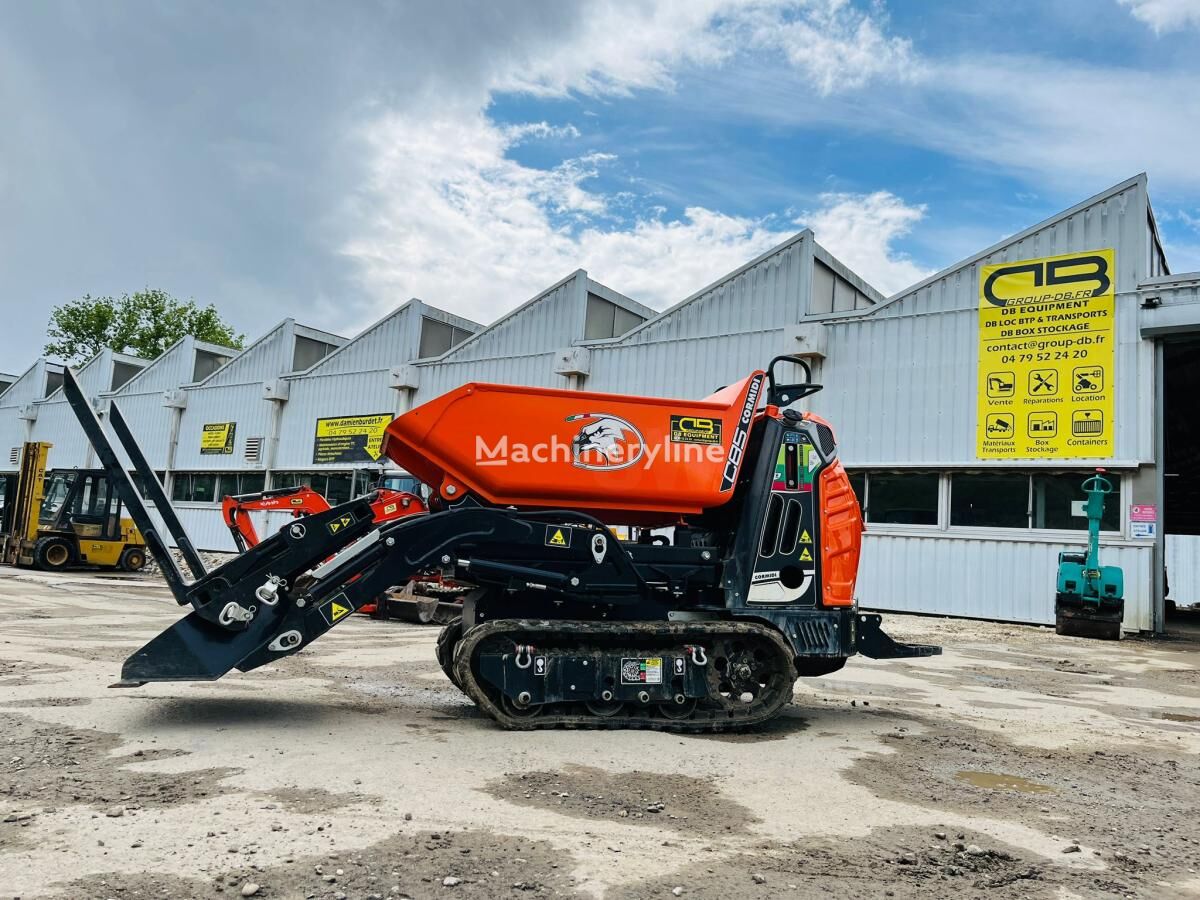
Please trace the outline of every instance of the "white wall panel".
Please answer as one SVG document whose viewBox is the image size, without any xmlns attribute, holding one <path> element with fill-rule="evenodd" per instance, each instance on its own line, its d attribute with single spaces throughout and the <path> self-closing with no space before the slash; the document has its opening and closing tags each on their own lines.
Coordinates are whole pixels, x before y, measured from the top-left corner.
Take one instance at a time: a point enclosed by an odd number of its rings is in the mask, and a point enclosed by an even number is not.
<svg viewBox="0 0 1200 900">
<path fill-rule="evenodd" d="M 862 607 L 901 612 L 915 612 L 1040 624 L 1053 624 L 1058 552 L 1080 549 L 1080 543 L 1034 541 L 1017 536 L 992 538 L 882 534 L 866 531 L 856 595 Z M 1124 628 L 1131 630 L 1148 630 L 1152 627 L 1150 581 L 1153 547 L 1125 542 L 1103 542 L 1104 564 L 1123 567 L 1126 588 Z"/>
</svg>

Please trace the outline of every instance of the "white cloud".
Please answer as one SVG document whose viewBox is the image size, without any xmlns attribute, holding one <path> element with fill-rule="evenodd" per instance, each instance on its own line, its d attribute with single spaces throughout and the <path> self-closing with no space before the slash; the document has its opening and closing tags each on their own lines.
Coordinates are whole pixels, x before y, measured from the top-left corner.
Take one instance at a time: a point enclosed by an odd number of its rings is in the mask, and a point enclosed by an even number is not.
<svg viewBox="0 0 1200 900">
<path fill-rule="evenodd" d="M 417 120 L 396 116 L 371 124 L 364 136 L 376 159 L 371 184 L 358 200 L 358 214 L 367 226 L 343 251 L 359 263 L 366 288 L 387 308 L 412 295 L 487 323 L 576 268 L 585 267 L 592 276 L 637 299 L 659 308 L 669 305 L 792 235 L 791 223 L 734 216 L 695 206 L 672 218 L 655 209 L 626 225 L 609 216 L 610 198 L 589 187 L 598 167 L 612 163 L 612 157 L 592 155 L 566 161 L 551 170 L 524 166 L 505 156 L 514 131 L 497 126 L 481 114 L 470 120 Z M 925 208 L 910 206 L 888 192 L 861 195 L 829 194 L 807 218 L 822 244 L 881 290 L 889 292 L 921 278 L 926 272 L 891 246 L 921 219 Z"/>
<path fill-rule="evenodd" d="M 802 216 L 821 245 L 887 296 L 928 276 L 932 271 L 916 264 L 906 255 L 895 250 L 893 244 L 911 231 L 912 227 L 924 217 L 925 205 L 908 205 L 897 196 L 884 190 L 867 194 L 832 193 L 821 195 L 821 208 Z"/>
<path fill-rule="evenodd" d="M 586 184 L 613 157 L 596 154 L 566 161 L 551 170 L 525 166 L 505 157 L 512 134 L 479 115 L 471 120 L 414 120 L 397 116 L 370 125 L 364 136 L 376 157 L 372 182 L 357 201 L 364 232 L 343 250 L 360 264 L 367 288 L 388 305 L 412 294 L 487 322 L 577 267 L 584 267 L 618 289 L 656 305 L 666 305 L 787 236 L 763 223 L 696 208 L 673 220 L 651 215 L 624 228 L 608 216 L 609 199 Z"/>
<path fill-rule="evenodd" d="M 762 7 L 747 11 L 740 17 L 748 32 L 750 46 L 781 51 L 789 64 L 803 73 L 822 95 L 858 88 L 879 77 L 911 82 L 922 74 L 923 66 L 907 39 L 886 35 L 885 30 L 886 20 L 880 15 L 863 12 L 844 0 L 810 0 L 799 15 L 781 15 L 778 8 Z"/>
<path fill-rule="evenodd" d="M 637 89 L 673 89 L 676 72 L 689 66 L 718 67 L 746 51 L 778 54 L 803 74 L 821 95 L 861 87 L 880 76 L 910 80 L 922 70 L 908 40 L 886 34 L 886 17 L 877 6 L 867 13 L 845 0 L 689 0 L 673 3 L 644 3 L 637 0 L 595 0 L 581 7 L 582 15 L 571 32 L 546 43 L 530 46 L 493 77 L 491 88 L 502 91 L 514 90 L 545 95 L 564 95 L 573 91 L 589 95 L 626 94 Z"/>
<path fill-rule="evenodd" d="M 1195 0 L 1119 0 L 1120 4 L 1129 8 L 1133 16 L 1148 25 L 1158 34 L 1184 29 L 1190 26 L 1200 27 L 1200 3 Z"/>
<path fill-rule="evenodd" d="M 751 219 L 693 205 L 676 218 L 646 204 L 653 199 L 623 191 L 610 196 L 594 189 L 593 178 L 616 157 L 595 151 L 544 169 L 521 165 L 507 155 L 514 145 L 533 139 L 577 140 L 578 128 L 541 122 L 500 126 L 486 117 L 486 100 L 474 109 L 461 102 L 431 114 L 429 103 L 384 111 L 364 125 L 361 136 L 371 168 L 370 180 L 353 200 L 355 234 L 342 251 L 358 263 L 364 284 L 383 308 L 414 295 L 487 323 L 575 268 L 586 267 L 595 277 L 651 305 L 666 306 L 790 236 L 790 227 L 773 219 Z M 844 0 L 696 0 L 675 4 L 600 0 L 580 7 L 580 18 L 565 34 L 506 48 L 507 57 L 489 69 L 487 94 L 515 90 L 540 95 L 622 95 L 637 90 L 672 90 L 675 72 L 689 66 L 719 67 L 742 51 L 774 56 L 801 71 L 813 89 L 823 95 L 858 88 L 877 77 L 907 78 L 918 68 L 908 42 L 886 36 L 883 17 L 859 11 Z M 829 248 L 886 291 L 919 268 L 889 249 L 923 214 L 888 193 L 861 196 L 841 195 L 826 197 L 813 219 L 827 232 Z"/>
<path fill-rule="evenodd" d="M 574 139 L 580 137 L 580 131 L 573 125 L 555 126 L 543 121 L 534 123 L 524 123 L 507 125 L 502 128 L 502 133 L 511 146 L 521 143 L 529 139 Z"/>
<path fill-rule="evenodd" d="M 589 95 L 622 94 L 637 89 L 666 89 L 674 86 L 673 69 L 684 64 L 714 65 L 726 59 L 731 49 L 725 40 L 711 26 L 714 17 L 743 5 L 744 0 L 690 0 L 680 3 L 647 3 L 636 0 L 595 0 L 577 7 L 580 16 L 565 33 L 553 35 L 552 39 L 512 50 L 502 70 L 496 72 L 489 87 L 498 91 L 521 91 L 539 95 L 563 95 L 574 91 Z"/>
</svg>

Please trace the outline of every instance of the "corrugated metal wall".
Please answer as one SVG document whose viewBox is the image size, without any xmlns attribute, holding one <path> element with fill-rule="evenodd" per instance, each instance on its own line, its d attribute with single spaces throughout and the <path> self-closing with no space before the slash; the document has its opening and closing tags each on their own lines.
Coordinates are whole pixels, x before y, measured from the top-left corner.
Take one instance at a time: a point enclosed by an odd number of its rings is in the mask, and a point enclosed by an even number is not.
<svg viewBox="0 0 1200 900">
<path fill-rule="evenodd" d="M 803 304 L 811 279 L 812 255 L 811 232 L 804 231 L 711 285 L 702 289 L 654 319 L 633 330 L 621 342 L 621 346 L 769 330 L 786 323 L 798 323 L 805 310 Z"/>
<path fill-rule="evenodd" d="M 818 375 L 827 388 L 813 400 L 813 408 L 834 421 L 848 464 L 860 466 L 900 464 L 987 465 L 976 460 L 976 435 L 979 271 L 982 266 L 999 262 L 1111 247 L 1116 251 L 1117 289 L 1117 450 L 1110 462 L 1149 461 L 1153 455 L 1153 413 L 1140 387 L 1153 385 L 1153 349 L 1139 337 L 1136 288 L 1146 269 L 1147 208 L 1143 181 L 1134 179 L 1092 205 L 1073 210 L 1054 223 L 1022 235 L 889 300 L 887 305 L 862 318 L 827 322 L 829 349 Z"/>
<path fill-rule="evenodd" d="M 16 471 L 19 463 L 13 459 L 11 453 L 14 449 L 19 453 L 21 445 L 29 438 L 31 424 L 21 418 L 21 411 L 35 400 L 42 398 L 46 381 L 46 361 L 38 358 L 0 397 L 0 471 Z"/>
<path fill-rule="evenodd" d="M 31 440 L 49 442 L 54 444 L 47 461 L 52 468 L 86 467 L 93 464 L 95 458 L 85 435 L 67 401 L 63 389 L 59 388 L 47 398 L 36 402 L 37 419 L 32 428 Z M 104 349 L 75 373 L 82 393 L 95 405 L 111 387 L 115 362 L 113 350 Z M 122 357 L 127 362 L 130 357 Z"/>
<path fill-rule="evenodd" d="M 585 310 L 587 283 L 586 273 L 580 270 L 530 300 L 492 325 L 455 347 L 439 358 L 440 362 L 458 363 L 509 357 L 519 357 L 568 345 L 582 335 Z"/>
<path fill-rule="evenodd" d="M 245 442 L 248 437 L 268 438 L 271 433 L 272 401 L 263 399 L 262 380 L 251 383 L 222 386 L 205 385 L 202 389 L 189 389 L 186 409 L 182 418 L 174 468 L 181 471 L 223 471 L 261 468 L 261 465 L 247 464 L 244 459 Z M 218 454 L 201 454 L 201 436 L 205 424 L 231 422 L 236 422 L 234 452 L 228 455 Z"/>
<path fill-rule="evenodd" d="M 999 538 L 875 534 L 867 530 L 856 592 L 861 606 L 881 610 L 927 613 L 1053 625 L 1055 576 L 1059 551 L 1080 549 L 1078 544 L 1026 540 L 1019 533 Z M 1125 629 L 1151 630 L 1151 573 L 1153 545 L 1112 542 L 1105 545 L 1105 565 L 1119 565 L 1124 571 L 1126 591 Z"/>
<path fill-rule="evenodd" d="M 312 461 L 316 421 L 322 417 L 387 413 L 394 416 L 398 392 L 389 387 L 389 372 L 385 369 L 347 374 L 308 376 L 291 380 L 290 398 L 283 408 L 275 469 L 313 469 Z"/>
<path fill-rule="evenodd" d="M 421 403 L 470 381 L 497 381 L 539 386 L 567 387 L 566 377 L 553 375 L 554 350 L 579 342 L 583 334 L 588 276 L 581 269 L 527 302 L 499 321 L 436 359 L 420 365 L 421 383 L 414 402 Z"/>
<path fill-rule="evenodd" d="M 811 283 L 813 247 L 811 232 L 805 231 L 617 340 L 591 343 L 591 371 L 583 387 L 588 391 L 623 392 L 698 399 L 764 365 L 775 355 L 796 350 L 795 340 L 788 330 L 805 316 Z"/>
</svg>

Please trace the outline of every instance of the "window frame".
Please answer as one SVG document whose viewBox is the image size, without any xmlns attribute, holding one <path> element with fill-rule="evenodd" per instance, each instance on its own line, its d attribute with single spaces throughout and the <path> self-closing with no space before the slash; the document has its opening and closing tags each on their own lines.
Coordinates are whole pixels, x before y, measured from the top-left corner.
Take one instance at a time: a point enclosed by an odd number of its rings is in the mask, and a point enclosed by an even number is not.
<svg viewBox="0 0 1200 900">
<path fill-rule="evenodd" d="M 999 535 L 1014 538 L 1055 543 L 1076 542 L 1087 537 L 1086 523 L 1078 528 L 1039 528 L 1034 525 L 1036 516 L 1033 479 L 1038 476 L 1077 475 L 1081 483 L 1094 469 L 1059 466 L 1022 468 L 992 467 L 963 467 L 932 469 L 928 467 L 896 468 L 855 467 L 848 469 L 848 475 L 863 478 L 863 496 L 859 498 L 860 506 L 869 533 L 906 534 L 929 534 L 933 532 L 961 537 L 993 538 Z M 1026 527 L 1022 528 L 985 525 L 951 525 L 952 493 L 954 476 L 964 474 L 1023 475 L 1027 480 Z M 872 475 L 930 474 L 932 472 L 939 476 L 938 520 L 936 525 L 925 525 L 870 522 L 869 513 Z M 1104 540 L 1125 540 L 1128 529 L 1127 512 L 1131 501 L 1135 469 L 1109 469 L 1106 474 L 1117 480 L 1116 490 L 1107 502 L 1118 504 L 1117 528 L 1112 530 L 1102 528 L 1100 534 Z"/>
</svg>

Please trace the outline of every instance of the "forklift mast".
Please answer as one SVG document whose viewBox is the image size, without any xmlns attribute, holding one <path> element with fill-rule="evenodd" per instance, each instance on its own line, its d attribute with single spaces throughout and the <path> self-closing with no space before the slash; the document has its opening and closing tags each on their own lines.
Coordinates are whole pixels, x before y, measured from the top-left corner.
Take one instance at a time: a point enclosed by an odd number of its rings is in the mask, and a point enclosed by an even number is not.
<svg viewBox="0 0 1200 900">
<path fill-rule="evenodd" d="M 19 469 L 15 476 L 6 479 L 6 494 L 4 500 L 4 530 L 0 554 L 5 565 L 17 565 L 23 547 L 37 540 L 39 517 L 43 501 L 46 467 L 49 452 L 53 445 L 48 442 L 26 442 L 22 447 Z"/>
</svg>

